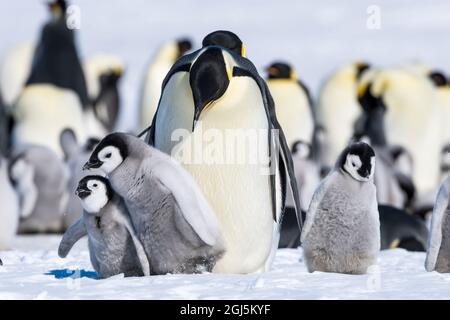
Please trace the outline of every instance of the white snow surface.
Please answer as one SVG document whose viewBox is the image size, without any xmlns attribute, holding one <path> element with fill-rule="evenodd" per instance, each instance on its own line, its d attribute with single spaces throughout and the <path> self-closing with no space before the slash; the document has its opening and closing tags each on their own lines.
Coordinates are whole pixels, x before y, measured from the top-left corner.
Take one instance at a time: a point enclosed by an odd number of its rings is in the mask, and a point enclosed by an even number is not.
<svg viewBox="0 0 450 320">
<path fill-rule="evenodd" d="M 0 252 L 4 265 L 0 267 L 0 299 L 221 299 L 405 299 L 450 299 L 450 274 L 429 273 L 424 270 L 425 253 L 413 253 L 398 249 L 381 252 L 377 266 L 371 268 L 371 273 L 364 275 L 349 275 L 317 272 L 308 273 L 302 259 L 302 249 L 279 249 L 272 270 L 266 273 L 245 275 L 227 274 L 168 275 L 145 277 L 124 278 L 122 274 L 103 280 L 97 280 L 89 259 L 86 239 L 76 244 L 66 259 L 62 259 L 57 256 L 57 248 L 60 240 L 60 236 L 19 236 L 14 245 L 14 250 Z"/>
</svg>

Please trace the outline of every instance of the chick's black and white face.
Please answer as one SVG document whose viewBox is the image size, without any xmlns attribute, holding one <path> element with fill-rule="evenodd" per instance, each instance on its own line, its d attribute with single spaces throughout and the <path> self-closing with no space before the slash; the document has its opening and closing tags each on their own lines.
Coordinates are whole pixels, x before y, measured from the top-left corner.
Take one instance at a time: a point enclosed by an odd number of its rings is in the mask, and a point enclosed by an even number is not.
<svg viewBox="0 0 450 320">
<path fill-rule="evenodd" d="M 372 148 L 368 145 L 364 143 L 356 143 L 349 147 L 348 152 L 342 165 L 342 169 L 346 172 L 353 178 L 358 181 L 363 182 L 370 181 L 373 177 L 375 169 L 375 154 Z"/>
<path fill-rule="evenodd" d="M 97 213 L 108 203 L 109 199 L 109 194 L 107 185 L 101 180 L 96 178 L 86 177 L 80 181 L 76 193 L 81 200 L 83 208 L 89 213 Z"/>
<path fill-rule="evenodd" d="M 105 147 L 99 151 L 97 156 L 100 162 L 102 163 L 99 168 L 101 170 L 106 174 L 108 174 L 115 170 L 123 161 L 125 159 L 123 159 L 119 149 L 117 147 L 113 146 L 107 146 Z"/>
<path fill-rule="evenodd" d="M 107 136 L 96 146 L 89 159 L 84 166 L 82 170 L 98 169 L 107 175 L 116 169 L 125 159 L 128 155 L 128 150 L 127 145 L 123 134 L 115 133 Z"/>
</svg>

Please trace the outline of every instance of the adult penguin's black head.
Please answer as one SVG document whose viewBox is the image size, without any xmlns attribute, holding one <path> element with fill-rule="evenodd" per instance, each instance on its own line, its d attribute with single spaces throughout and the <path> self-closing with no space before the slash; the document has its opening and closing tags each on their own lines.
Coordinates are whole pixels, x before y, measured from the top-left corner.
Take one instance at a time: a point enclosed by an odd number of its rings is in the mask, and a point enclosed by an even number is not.
<svg viewBox="0 0 450 320">
<path fill-rule="evenodd" d="M 267 68 L 266 69 L 268 79 L 295 79 L 296 77 L 295 73 L 291 66 L 288 64 L 284 62 L 274 62 Z"/>
<path fill-rule="evenodd" d="M 370 64 L 363 62 L 359 62 L 357 63 L 356 64 L 356 76 L 357 80 L 359 80 L 364 72 L 370 69 Z"/>
<path fill-rule="evenodd" d="M 438 71 L 435 70 L 435 71 L 430 72 L 428 76 L 430 76 L 429 77 L 436 87 L 442 87 L 447 85 L 448 81 L 446 77 L 442 72 Z"/>
<path fill-rule="evenodd" d="M 192 48 L 192 43 L 190 39 L 186 38 L 182 38 L 182 39 L 177 40 L 178 54 L 178 58 L 182 56 L 188 51 Z"/>
<path fill-rule="evenodd" d="M 214 45 L 223 47 L 228 49 L 241 56 L 245 57 L 245 51 L 243 43 L 237 35 L 229 31 L 219 30 L 209 34 L 203 39 L 202 44 L 203 47 Z"/>
<path fill-rule="evenodd" d="M 192 66 L 190 70 L 190 76 L 189 80 L 193 96 L 195 108 L 194 115 L 194 125 L 199 118 L 202 111 L 210 104 L 221 97 L 226 91 L 230 82 L 231 75 L 231 71 L 227 65 L 222 50 L 217 47 L 210 47 L 201 53 Z"/>
<path fill-rule="evenodd" d="M 67 9 L 67 4 L 65 0 L 53 0 L 55 1 L 48 2 L 47 5 L 51 14 L 53 18 L 58 19 L 64 16 Z"/>
</svg>

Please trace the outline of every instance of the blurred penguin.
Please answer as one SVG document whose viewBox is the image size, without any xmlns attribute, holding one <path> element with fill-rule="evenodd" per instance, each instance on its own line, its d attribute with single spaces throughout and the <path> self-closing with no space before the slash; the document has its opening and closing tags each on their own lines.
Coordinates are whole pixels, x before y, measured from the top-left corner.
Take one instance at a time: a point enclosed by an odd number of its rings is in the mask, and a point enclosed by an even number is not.
<svg viewBox="0 0 450 320">
<path fill-rule="evenodd" d="M 34 49 L 33 43 L 24 43 L 10 49 L 2 58 L 0 64 L 0 94 L 3 98 L 3 102 L 8 108 L 12 107 L 23 88 L 26 82 L 30 72 Z"/>
<path fill-rule="evenodd" d="M 95 147 L 99 142 L 99 140 L 95 138 L 90 138 L 83 144 L 79 143 L 74 133 L 71 129 L 66 129 L 61 134 L 60 138 L 61 146 L 64 152 L 65 158 L 65 163 L 67 164 L 69 172 L 69 177 L 67 186 L 68 198 L 67 209 L 65 212 L 63 226 L 66 229 L 74 223 L 81 217 L 83 210 L 80 200 L 75 193 L 80 180 L 88 175 L 88 172 L 82 170 L 84 163 L 86 163 Z M 93 169 L 89 174 L 94 174 L 101 175 L 101 173 Z"/>
<path fill-rule="evenodd" d="M 10 179 L 8 161 L 4 158 L 0 156 L 0 197 L 2 205 L 2 209 L 0 211 L 0 250 L 4 250 L 9 249 L 18 229 L 20 211 L 19 210 L 19 201 Z"/>
<path fill-rule="evenodd" d="M 428 234 L 428 230 L 425 223 L 419 218 L 407 213 L 403 210 L 389 206 L 379 204 L 378 209 L 380 216 L 381 250 L 397 248 L 402 248 L 411 251 L 426 251 Z"/>
<path fill-rule="evenodd" d="M 448 119 L 450 119 L 450 85 L 447 78 L 443 72 L 437 71 L 431 71 L 427 74 L 435 86 L 440 119 L 442 123 L 441 128 L 441 139 L 442 137 L 441 145 L 444 146 L 450 142 L 450 129 L 448 125 Z"/>
<path fill-rule="evenodd" d="M 348 143 L 353 134 L 353 130 L 354 124 L 361 112 L 357 99 L 356 92 L 358 79 L 370 68 L 368 64 L 364 63 L 352 63 L 339 69 L 324 82 L 320 91 L 318 103 L 316 111 L 317 122 L 323 126 L 328 142 L 329 148 L 324 156 L 325 165 L 329 167 L 333 166 L 335 160 Z"/>
<path fill-rule="evenodd" d="M 118 86 L 119 81 L 122 76 L 124 68 L 124 64 L 118 57 L 111 55 L 100 54 L 92 57 L 86 60 L 83 66 L 86 78 L 88 93 L 92 104 L 95 117 L 98 121 L 92 124 L 100 127 L 89 132 L 97 132 L 97 136 L 101 137 L 114 130 L 120 110 L 120 100 Z"/>
<path fill-rule="evenodd" d="M 426 77 L 404 68 L 393 68 L 371 73 L 360 84 L 358 90 L 358 96 L 377 103 L 383 104 L 386 110 L 384 118 L 386 137 L 390 144 L 402 146 L 411 153 L 414 163 L 413 180 L 420 194 L 434 188 L 438 177 L 438 167 L 429 164 L 438 163 L 440 147 L 439 145 L 440 137 L 439 115 L 436 100 L 436 95 L 431 81 Z"/>
<path fill-rule="evenodd" d="M 85 131 L 83 109 L 88 107 L 88 97 L 83 72 L 79 61 L 74 39 L 74 32 L 67 28 L 65 18 L 66 2 L 61 0 L 48 3 L 51 14 L 51 20 L 43 27 L 40 40 L 34 54 L 31 72 L 25 87 L 20 94 L 14 107 L 14 114 L 15 126 L 13 130 L 13 141 L 14 145 L 27 144 L 37 144 L 46 146 L 62 156 L 59 144 L 59 134 L 65 128 L 72 128 L 76 133 L 78 138 L 84 141 Z"/>
<path fill-rule="evenodd" d="M 286 140 L 289 146 L 293 145 L 296 141 L 301 140 L 308 143 L 312 142 L 314 123 L 311 109 L 312 105 L 311 97 L 307 88 L 297 77 L 295 72 L 289 64 L 282 62 L 274 62 L 266 69 L 267 73 L 267 79 L 266 81 L 275 103 L 276 116 L 285 134 Z"/>
<path fill-rule="evenodd" d="M 63 213 L 65 212 L 68 198 L 66 188 L 69 174 L 67 168 L 57 155 L 51 150 L 43 146 L 31 145 L 23 145 L 18 149 L 13 151 L 10 169 L 11 178 L 19 197 L 21 213 L 22 218 L 19 225 L 19 233 L 53 233 L 62 231 L 62 225 Z"/>
<path fill-rule="evenodd" d="M 142 89 L 141 90 L 140 115 L 140 126 L 144 128 L 148 127 L 151 123 L 157 108 L 161 93 L 161 89 L 164 79 L 174 63 L 183 55 L 192 48 L 192 42 L 188 39 L 185 38 L 167 43 L 160 47 L 153 58 L 146 71 Z"/>
<path fill-rule="evenodd" d="M 377 170 L 375 171 L 374 182 L 377 188 L 377 203 L 393 206 L 397 208 L 402 209 L 410 205 L 415 194 L 415 187 L 412 181 L 412 177 L 401 172 L 396 169 L 392 150 L 388 144 L 385 132 L 385 119 L 386 107 L 381 99 L 376 99 L 369 94 L 367 89 L 364 95 L 360 96 L 358 100 L 362 108 L 362 114 L 357 121 L 355 127 L 355 139 L 363 141 L 371 145 L 375 152 L 377 157 Z M 396 159 L 401 160 L 401 154 L 398 154 Z"/>
</svg>

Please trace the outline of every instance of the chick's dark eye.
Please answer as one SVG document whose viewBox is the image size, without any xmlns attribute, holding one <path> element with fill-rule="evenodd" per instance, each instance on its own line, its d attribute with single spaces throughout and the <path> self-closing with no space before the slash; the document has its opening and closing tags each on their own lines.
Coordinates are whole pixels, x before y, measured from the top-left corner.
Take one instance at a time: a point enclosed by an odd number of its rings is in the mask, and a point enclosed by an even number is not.
<svg viewBox="0 0 450 320">
<path fill-rule="evenodd" d="M 97 187 L 98 185 L 97 184 L 93 184 L 93 187 Z"/>
<path fill-rule="evenodd" d="M 109 153 L 104 156 L 107 158 L 111 158 L 111 153 Z"/>
</svg>

